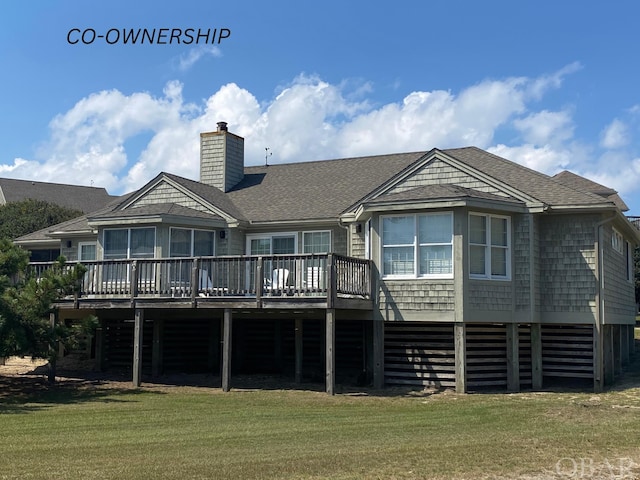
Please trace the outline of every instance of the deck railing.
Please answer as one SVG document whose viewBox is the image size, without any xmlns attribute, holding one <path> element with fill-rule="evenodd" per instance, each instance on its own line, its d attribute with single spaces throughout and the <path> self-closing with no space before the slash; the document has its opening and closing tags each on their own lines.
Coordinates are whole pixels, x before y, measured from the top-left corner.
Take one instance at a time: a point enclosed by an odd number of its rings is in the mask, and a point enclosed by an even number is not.
<svg viewBox="0 0 640 480">
<path fill-rule="evenodd" d="M 352 297 L 371 299 L 371 261 L 333 254 L 298 254 L 293 255 L 203 257 L 85 261 L 81 262 L 87 270 L 78 287 L 78 298 L 88 297 L 92 298 L 189 297 L 280 297 L 284 296 L 325 297 Z M 52 266 L 54 262 L 37 262 L 30 264 L 32 274 L 38 277 Z"/>
</svg>

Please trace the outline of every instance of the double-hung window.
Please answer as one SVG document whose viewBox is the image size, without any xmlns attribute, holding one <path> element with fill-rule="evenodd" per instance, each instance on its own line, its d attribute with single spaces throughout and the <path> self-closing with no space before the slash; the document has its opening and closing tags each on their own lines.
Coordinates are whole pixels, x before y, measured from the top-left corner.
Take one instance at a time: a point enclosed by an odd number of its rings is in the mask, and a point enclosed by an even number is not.
<svg viewBox="0 0 640 480">
<path fill-rule="evenodd" d="M 196 257 L 208 257 L 214 255 L 214 246 L 215 232 L 210 230 L 205 230 L 178 228 L 170 228 L 170 240 L 169 255 L 171 258 Z M 186 285 L 190 282 L 193 262 L 190 258 L 186 260 L 178 260 L 172 261 L 170 273 L 170 279 L 174 287 L 178 287 Z M 200 282 L 200 287 L 203 288 L 210 285 L 209 272 L 205 273 L 206 267 L 202 268 Z"/>
<path fill-rule="evenodd" d="M 471 213 L 469 217 L 469 259 L 470 277 L 475 278 L 508 280 L 510 276 L 511 261 L 510 230 L 510 217 Z"/>
<path fill-rule="evenodd" d="M 327 253 L 331 251 L 331 236 L 330 231 L 310 231 L 308 232 L 303 232 L 303 253 Z"/>
<path fill-rule="evenodd" d="M 451 212 L 429 214 L 386 216 L 382 218 L 382 253 L 383 275 L 388 278 L 453 278 L 453 216 Z"/>
<path fill-rule="evenodd" d="M 155 227 L 148 227 L 146 228 L 114 229 L 105 229 L 103 236 L 103 258 L 106 260 L 135 259 L 154 258 L 155 254 Z M 109 281 L 117 281 L 128 280 L 129 269 L 123 264 L 110 264 L 105 266 L 105 278 Z M 152 272 L 150 268 L 143 268 L 139 274 L 139 278 L 148 279 L 152 277 Z"/>
<path fill-rule="evenodd" d="M 170 257 L 189 257 L 214 256 L 214 231 L 192 229 L 170 228 Z"/>
<path fill-rule="evenodd" d="M 112 229 L 104 229 L 103 256 L 104 260 L 115 259 L 122 259 L 153 258 L 155 249 L 155 227 L 148 228 Z"/>
</svg>

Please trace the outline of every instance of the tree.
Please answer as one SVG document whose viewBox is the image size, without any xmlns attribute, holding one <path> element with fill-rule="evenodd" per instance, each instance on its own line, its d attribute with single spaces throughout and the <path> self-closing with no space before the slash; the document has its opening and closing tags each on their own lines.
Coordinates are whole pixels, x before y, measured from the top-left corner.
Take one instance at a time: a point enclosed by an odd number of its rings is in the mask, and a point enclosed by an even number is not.
<svg viewBox="0 0 640 480">
<path fill-rule="evenodd" d="M 50 314 L 54 312 L 53 303 L 60 298 L 73 294 L 85 271 L 81 264 L 68 265 L 62 257 L 37 278 L 30 273 L 28 265 L 28 252 L 17 246 L 7 239 L 0 239 L 0 357 L 15 355 L 28 355 L 49 360 L 51 369 L 50 380 L 55 378 L 55 368 L 59 342 L 68 347 L 74 346 L 80 336 L 93 326 L 94 319 L 90 318 L 78 324 L 69 326 L 59 323 L 51 325 Z"/>
<path fill-rule="evenodd" d="M 19 237 L 62 222 L 81 216 L 83 212 L 40 200 L 28 199 L 18 202 L 11 202 L 4 205 L 0 206 L 0 238 L 7 238 L 14 239 Z"/>
</svg>

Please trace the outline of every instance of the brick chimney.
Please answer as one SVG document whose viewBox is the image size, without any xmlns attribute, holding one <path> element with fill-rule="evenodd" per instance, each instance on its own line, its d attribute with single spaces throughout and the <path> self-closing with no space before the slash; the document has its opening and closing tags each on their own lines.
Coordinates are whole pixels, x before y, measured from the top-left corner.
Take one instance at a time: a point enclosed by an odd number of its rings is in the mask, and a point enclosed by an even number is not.
<svg viewBox="0 0 640 480">
<path fill-rule="evenodd" d="M 217 122 L 218 129 L 214 132 L 200 133 L 200 182 L 218 188 L 224 192 L 228 191 L 240 182 L 244 175 L 244 138 L 229 132 L 226 122 Z"/>
</svg>

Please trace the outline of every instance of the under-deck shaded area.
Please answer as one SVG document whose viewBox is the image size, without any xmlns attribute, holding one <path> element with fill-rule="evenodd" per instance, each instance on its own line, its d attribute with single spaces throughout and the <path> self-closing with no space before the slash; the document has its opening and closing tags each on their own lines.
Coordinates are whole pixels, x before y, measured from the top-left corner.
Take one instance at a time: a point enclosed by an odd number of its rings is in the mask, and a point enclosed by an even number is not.
<svg viewBox="0 0 640 480">
<path fill-rule="evenodd" d="M 327 376 L 327 355 L 334 355 L 330 363 L 334 365 L 333 384 L 366 385 L 372 382 L 373 353 L 372 348 L 373 322 L 356 311 L 337 311 L 333 334 L 334 348 L 327 348 L 327 318 L 318 312 L 280 312 L 276 315 L 255 311 L 231 311 L 230 353 L 225 357 L 225 328 L 223 311 L 209 310 L 205 312 L 194 310 L 148 310 L 144 312 L 140 333 L 136 334 L 136 311 L 115 309 L 95 312 L 101 320 L 96 342 L 96 360 L 102 370 L 122 373 L 135 376 L 135 369 L 140 368 L 140 381 L 152 381 L 156 378 L 177 373 L 207 374 L 222 379 L 225 368 L 229 368 L 226 388 L 232 388 L 234 375 L 268 375 L 300 383 L 325 383 Z M 140 354 L 136 364 L 136 341 L 140 341 Z"/>
</svg>

